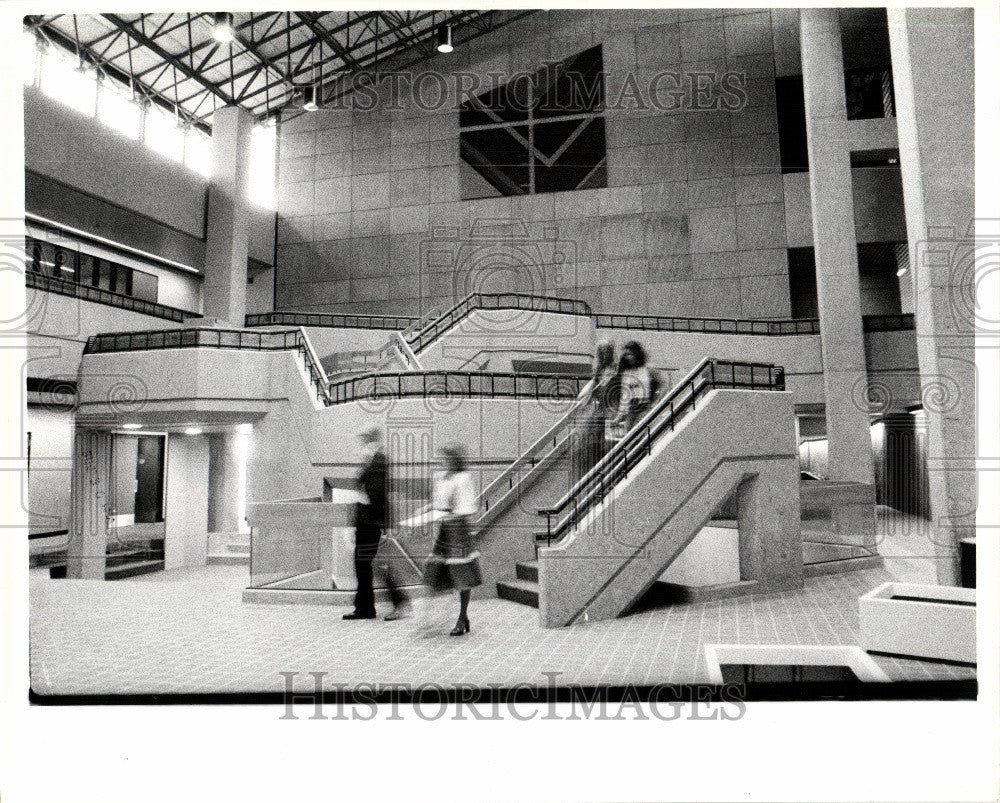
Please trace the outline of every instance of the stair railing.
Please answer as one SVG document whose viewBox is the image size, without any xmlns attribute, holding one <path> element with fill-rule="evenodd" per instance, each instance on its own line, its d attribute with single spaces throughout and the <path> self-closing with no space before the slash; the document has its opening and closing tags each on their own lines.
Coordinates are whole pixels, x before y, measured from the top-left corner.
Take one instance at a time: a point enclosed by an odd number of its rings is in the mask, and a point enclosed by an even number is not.
<svg viewBox="0 0 1000 803">
<path fill-rule="evenodd" d="M 538 513 L 546 517 L 546 530 L 542 536 L 548 545 L 574 527 L 645 457 L 651 454 L 653 443 L 662 433 L 673 430 L 689 410 L 694 410 L 699 398 L 714 388 L 780 391 L 785 389 L 784 368 L 771 364 L 727 361 L 706 359 L 697 366 L 668 393 L 660 399 L 596 465 L 550 508 L 540 509 Z"/>
<path fill-rule="evenodd" d="M 535 466 L 535 458 L 544 451 L 556 448 L 560 440 L 559 435 L 572 423 L 579 412 L 587 404 L 589 392 L 594 383 L 592 379 L 582 389 L 576 401 L 568 411 L 498 476 L 481 491 L 478 498 L 478 509 L 482 511 L 476 524 L 482 525 L 490 514 L 491 505 L 495 508 L 496 503 L 513 489 L 517 483 L 519 474 L 525 467 L 529 468 Z"/>
<path fill-rule="evenodd" d="M 574 299 L 561 298 L 520 293 L 510 293 L 494 294 L 472 293 L 436 318 L 421 330 L 406 337 L 414 352 L 418 354 L 428 347 L 447 331 L 477 309 L 493 310 L 512 309 L 591 316 L 590 307 L 585 302 Z"/>
</svg>

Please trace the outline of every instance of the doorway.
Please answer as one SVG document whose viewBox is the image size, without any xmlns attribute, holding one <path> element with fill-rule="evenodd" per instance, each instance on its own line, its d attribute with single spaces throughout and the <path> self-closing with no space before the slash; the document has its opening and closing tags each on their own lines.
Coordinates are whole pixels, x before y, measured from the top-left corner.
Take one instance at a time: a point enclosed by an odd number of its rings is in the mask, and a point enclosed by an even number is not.
<svg viewBox="0 0 1000 803">
<path fill-rule="evenodd" d="M 136 524 L 163 522 L 165 436 L 160 435 L 138 436 L 136 467 L 135 473 L 136 481 L 134 508 Z"/>
</svg>

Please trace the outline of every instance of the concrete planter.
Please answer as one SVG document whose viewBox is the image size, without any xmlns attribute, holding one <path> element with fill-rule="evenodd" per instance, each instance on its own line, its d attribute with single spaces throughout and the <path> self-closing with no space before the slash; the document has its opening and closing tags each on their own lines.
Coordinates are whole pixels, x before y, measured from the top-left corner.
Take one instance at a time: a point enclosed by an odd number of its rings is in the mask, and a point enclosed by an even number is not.
<svg viewBox="0 0 1000 803">
<path fill-rule="evenodd" d="M 976 590 L 958 587 L 896 583 L 888 582 L 861 597 L 859 601 L 861 645 L 867 651 L 970 663 L 976 663 Z"/>
<path fill-rule="evenodd" d="M 860 682 L 882 683 L 889 682 L 889 678 L 870 656 L 857 647 L 842 645 L 807 645 L 705 644 L 704 649 L 709 683 L 719 685 L 723 683 L 722 664 L 754 664 L 778 666 L 784 665 L 799 666 L 842 666 L 850 669 Z"/>
</svg>

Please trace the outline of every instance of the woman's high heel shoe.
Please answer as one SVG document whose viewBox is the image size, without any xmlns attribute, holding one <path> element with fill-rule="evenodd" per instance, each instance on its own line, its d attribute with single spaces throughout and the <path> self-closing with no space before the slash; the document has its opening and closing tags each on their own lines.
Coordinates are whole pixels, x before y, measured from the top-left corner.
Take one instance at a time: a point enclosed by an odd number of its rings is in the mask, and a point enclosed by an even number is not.
<svg viewBox="0 0 1000 803">
<path fill-rule="evenodd" d="M 470 623 L 468 617 L 464 617 L 459 619 L 454 628 L 450 632 L 450 636 L 460 636 L 470 632 Z"/>
</svg>

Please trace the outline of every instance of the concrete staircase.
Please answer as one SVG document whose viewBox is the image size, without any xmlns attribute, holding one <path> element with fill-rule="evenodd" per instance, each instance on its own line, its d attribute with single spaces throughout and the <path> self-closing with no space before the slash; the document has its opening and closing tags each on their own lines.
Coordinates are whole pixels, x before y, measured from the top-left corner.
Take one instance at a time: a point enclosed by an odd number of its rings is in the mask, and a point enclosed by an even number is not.
<svg viewBox="0 0 1000 803">
<path fill-rule="evenodd" d="M 210 565 L 250 565 L 250 533 L 226 532 L 225 533 L 209 533 L 209 551 L 206 562 Z"/>
<path fill-rule="evenodd" d="M 497 593 L 499 598 L 536 608 L 539 607 L 538 561 L 536 559 L 531 561 L 517 561 L 515 568 L 515 577 L 497 583 Z"/>
<path fill-rule="evenodd" d="M 589 508 L 575 524 L 556 512 L 551 531 L 563 535 L 557 543 L 539 548 L 537 584 L 541 622 L 548 627 L 564 626 L 580 619 L 606 619 L 621 615 L 646 593 L 734 491 L 738 492 L 740 582 L 749 581 L 760 592 L 800 587 L 803 572 L 799 516 L 798 473 L 791 394 L 722 389 L 709 391 L 679 423 L 651 442 L 639 441 L 627 475 L 615 482 L 605 498 Z"/>
</svg>

